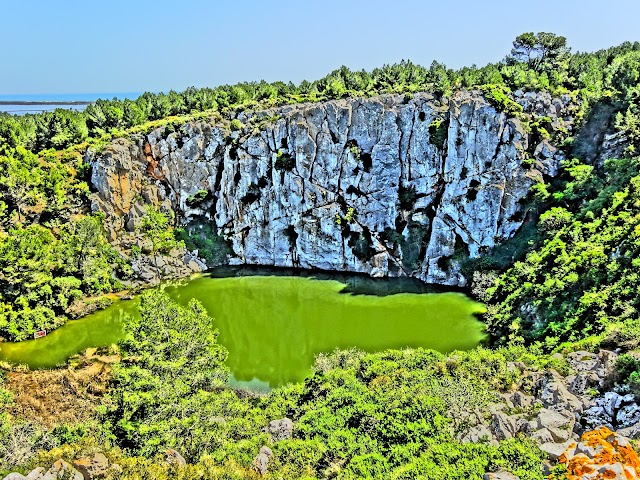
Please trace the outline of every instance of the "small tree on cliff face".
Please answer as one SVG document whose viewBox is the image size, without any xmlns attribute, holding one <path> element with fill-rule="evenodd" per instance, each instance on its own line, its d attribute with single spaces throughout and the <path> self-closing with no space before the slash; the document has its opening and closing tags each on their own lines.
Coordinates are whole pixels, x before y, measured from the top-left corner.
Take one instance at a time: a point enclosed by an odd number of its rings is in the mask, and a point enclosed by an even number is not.
<svg viewBox="0 0 640 480">
<path fill-rule="evenodd" d="M 570 51 L 566 44 L 566 37 L 544 32 L 540 32 L 536 34 L 532 32 L 528 32 L 518 36 L 513 43 L 513 47 L 510 55 L 506 59 L 509 64 L 522 63 L 526 63 L 528 67 L 540 73 L 545 72 L 549 72 L 559 67 L 568 59 Z"/>
</svg>

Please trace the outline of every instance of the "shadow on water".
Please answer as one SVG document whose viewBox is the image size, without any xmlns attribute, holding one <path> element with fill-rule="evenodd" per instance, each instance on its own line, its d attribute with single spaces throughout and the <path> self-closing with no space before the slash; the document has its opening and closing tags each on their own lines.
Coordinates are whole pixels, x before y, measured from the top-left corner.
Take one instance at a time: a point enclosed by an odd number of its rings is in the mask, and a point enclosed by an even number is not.
<svg viewBox="0 0 640 480">
<path fill-rule="evenodd" d="M 416 278 L 408 277 L 394 277 L 374 278 L 364 273 L 345 273 L 297 268 L 279 267 L 244 266 L 222 266 L 211 270 L 207 273 L 213 278 L 220 278 L 258 276 L 276 276 L 309 278 L 319 280 L 336 281 L 346 285 L 339 293 L 358 295 L 368 295 L 381 297 L 403 293 L 422 294 L 433 294 L 454 292 L 468 294 L 467 288 L 432 284 L 428 284 Z"/>
</svg>

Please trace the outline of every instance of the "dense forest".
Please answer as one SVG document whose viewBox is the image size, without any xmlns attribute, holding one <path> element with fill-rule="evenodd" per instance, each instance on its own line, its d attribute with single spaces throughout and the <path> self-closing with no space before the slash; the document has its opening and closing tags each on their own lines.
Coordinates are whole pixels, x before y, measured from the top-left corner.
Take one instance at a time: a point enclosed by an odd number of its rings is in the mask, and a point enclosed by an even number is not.
<svg viewBox="0 0 640 480">
<path fill-rule="evenodd" d="M 18 395 L 8 387 L 9 375 L 27 375 L 15 365 L 2 370 L 0 429 L 0 472 L 24 471 L 59 459 L 102 452 L 119 468 L 108 471 L 107 478 L 394 478 L 457 479 L 482 478 L 483 472 L 505 469 L 524 479 L 541 479 L 544 454 L 526 435 L 493 443 L 460 441 L 461 417 L 484 408 L 498 392 L 508 392 L 525 374 L 507 366 L 521 363 L 527 370 L 568 369 L 561 355 L 577 350 L 620 349 L 617 383 L 640 397 L 640 337 L 638 256 L 640 242 L 640 43 L 630 43 L 591 53 L 571 53 L 564 37 L 546 33 L 519 35 L 503 62 L 453 70 L 435 61 L 428 69 L 407 61 L 366 72 L 340 68 L 320 80 L 298 84 L 257 82 L 157 94 L 146 93 L 135 100 L 99 100 L 82 112 L 62 110 L 34 115 L 0 115 L 0 335 L 9 340 L 24 340 L 40 329 L 52 330 L 82 312 L 82 305 L 108 303 L 103 294 L 123 289 L 133 275 L 131 266 L 107 240 L 100 215 L 91 213 L 90 167 L 83 157 L 88 148 L 99 149 L 113 139 L 202 118 L 232 119 L 232 112 L 349 97 L 428 92 L 444 98 L 461 89 L 479 89 L 496 108 L 517 117 L 522 109 L 514 100 L 513 91 L 547 91 L 556 96 L 569 94 L 579 106 L 575 125 L 597 122 L 604 108 L 613 120 L 612 129 L 624 144 L 623 154 L 600 165 L 592 162 L 588 141 L 577 131 L 562 134 L 561 147 L 568 153 L 559 178 L 536 184 L 532 204 L 537 216 L 515 238 L 484 256 L 464 262 L 473 295 L 485 303 L 490 346 L 450 356 L 419 349 L 368 354 L 356 351 L 339 351 L 318 357 L 311 376 L 305 382 L 276 389 L 266 396 L 229 388 L 225 349 L 218 344 L 208 314 L 196 300 L 184 309 L 156 290 L 142 294 L 141 319 L 127 320 L 128 338 L 118 346 L 74 359 L 69 368 L 41 374 L 44 381 L 100 367 L 106 373 L 76 387 L 77 400 L 67 418 L 53 422 L 29 417 Z M 160 254 L 185 245 L 162 212 L 153 211 L 140 233 L 148 236 Z M 295 420 L 296 434 L 272 445 L 268 472 L 261 476 L 251 466 L 257 452 L 270 441 L 264 425 L 283 417 Z M 163 462 L 166 447 L 178 450 L 187 464 Z M 543 120 L 531 126 L 534 135 L 550 136 Z M 561 465 L 551 471 L 552 478 L 566 478 Z"/>
</svg>

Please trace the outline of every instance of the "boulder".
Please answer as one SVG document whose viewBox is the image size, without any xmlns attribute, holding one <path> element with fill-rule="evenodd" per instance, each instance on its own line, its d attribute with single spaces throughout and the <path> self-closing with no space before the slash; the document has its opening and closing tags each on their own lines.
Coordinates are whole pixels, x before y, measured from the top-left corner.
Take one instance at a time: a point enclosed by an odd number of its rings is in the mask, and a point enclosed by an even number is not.
<svg viewBox="0 0 640 480">
<path fill-rule="evenodd" d="M 271 449 L 270 448 L 266 446 L 262 446 L 259 451 L 260 454 L 264 454 L 265 455 L 269 458 L 271 458 L 273 457 L 273 453 Z"/>
<path fill-rule="evenodd" d="M 575 421 L 573 414 L 566 412 L 560 412 L 544 408 L 538 412 L 536 419 L 536 430 L 544 428 L 562 429 L 571 432 Z"/>
<path fill-rule="evenodd" d="M 84 476 L 71 465 L 65 461 L 59 458 L 43 476 L 40 480 L 84 480 Z"/>
<path fill-rule="evenodd" d="M 254 468 L 262 475 L 267 474 L 269 460 L 269 456 L 263 453 L 259 453 L 255 458 L 253 462 Z"/>
<path fill-rule="evenodd" d="M 293 427 L 293 423 L 291 419 L 287 418 L 282 418 L 284 419 L 274 420 L 268 423 L 268 431 L 270 434 L 273 442 L 277 442 L 281 440 L 290 439 L 292 436 Z"/>
<path fill-rule="evenodd" d="M 576 442 L 572 441 L 565 441 L 567 442 L 560 443 L 548 442 L 543 444 L 539 447 L 543 452 L 547 453 L 552 460 L 556 460 L 564 454 L 565 456 L 569 454 L 569 452 L 573 452 L 569 447 L 573 446 L 575 450 Z"/>
<path fill-rule="evenodd" d="M 514 419 L 510 417 L 503 413 L 493 413 L 491 421 L 491 430 L 497 440 L 504 440 L 509 439 L 514 437 L 516 433 L 516 427 Z"/>
<path fill-rule="evenodd" d="M 640 439 L 640 423 L 636 424 L 626 428 L 624 428 L 618 431 L 619 434 L 631 439 L 635 440 Z"/>
<path fill-rule="evenodd" d="M 168 464 L 178 466 L 183 466 L 187 464 L 186 460 L 184 458 L 180 453 L 173 449 L 170 448 L 165 451 L 165 460 Z"/>
<path fill-rule="evenodd" d="M 565 452 L 558 456 L 558 463 L 563 464 L 567 467 L 567 480 L 609 479 L 616 480 L 626 480 L 639 478 L 640 470 L 640 459 L 627 438 L 613 432 L 605 426 L 597 430 L 585 433 L 579 443 L 569 445 Z"/>
<path fill-rule="evenodd" d="M 535 400 L 535 397 L 527 395 L 519 391 L 517 391 L 511 394 L 510 399 L 511 403 L 516 407 L 523 408 L 532 406 Z"/>
<path fill-rule="evenodd" d="M 73 465 L 83 476 L 85 480 L 92 480 L 105 477 L 109 469 L 109 462 L 105 455 L 101 453 L 97 453 L 90 457 L 85 457 L 74 461 Z"/>
<path fill-rule="evenodd" d="M 40 480 L 44 475 L 46 471 L 43 467 L 38 467 L 33 470 L 27 474 L 26 479 L 29 480 Z"/>
<path fill-rule="evenodd" d="M 550 432 L 546 427 L 541 429 L 537 430 L 531 435 L 531 439 L 535 441 L 540 444 L 554 443 L 554 438 Z"/>
<path fill-rule="evenodd" d="M 483 479 L 486 480 L 520 480 L 520 478 L 508 472 L 504 471 L 498 471 L 496 472 L 491 472 L 485 473 Z"/>
<path fill-rule="evenodd" d="M 625 428 L 640 424 L 640 407 L 637 403 L 632 403 L 632 404 L 621 407 L 617 412 L 615 417 L 618 428 Z"/>
<path fill-rule="evenodd" d="M 489 440 L 490 442 L 494 442 L 492 433 L 485 425 L 480 424 L 470 428 L 465 432 L 459 436 L 459 439 L 464 442 L 468 442 L 477 443 Z"/>
<path fill-rule="evenodd" d="M 26 480 L 26 477 L 21 474 L 17 473 L 13 472 L 15 473 L 10 473 L 2 479 L 5 480 Z"/>
<path fill-rule="evenodd" d="M 549 407 L 556 410 L 563 409 L 574 411 L 580 411 L 582 408 L 582 402 L 576 396 L 569 392 L 564 382 L 564 378 L 554 370 L 550 370 L 541 378 L 537 397 L 545 407 Z"/>
</svg>

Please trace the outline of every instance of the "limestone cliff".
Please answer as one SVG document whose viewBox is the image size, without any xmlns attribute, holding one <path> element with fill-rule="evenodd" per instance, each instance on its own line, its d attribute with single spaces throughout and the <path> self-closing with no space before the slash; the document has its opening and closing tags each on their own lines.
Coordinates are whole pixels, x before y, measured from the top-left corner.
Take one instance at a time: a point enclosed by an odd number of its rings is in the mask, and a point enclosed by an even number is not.
<svg viewBox="0 0 640 480">
<path fill-rule="evenodd" d="M 468 255 L 475 257 L 514 235 L 525 219 L 524 204 L 532 184 L 544 175 L 555 176 L 563 154 L 546 140 L 533 144 L 520 121 L 496 110 L 479 92 L 460 91 L 447 100 L 420 93 L 411 98 L 395 95 L 294 105 L 264 111 L 240 113 L 231 125 L 228 120 L 191 122 L 174 129 L 160 128 L 147 135 L 113 141 L 101 154 L 89 153 L 95 192 L 93 209 L 104 212 L 112 241 L 117 241 L 126 231 L 133 231 L 150 203 L 175 212 L 175 221 L 195 235 L 206 225 L 223 237 L 229 245 L 228 263 L 364 272 L 374 276 L 411 275 L 433 284 L 464 285 L 457 258 Z M 518 93 L 516 99 L 528 112 L 547 115 L 556 126 L 571 130 L 571 98 L 552 99 L 548 94 Z"/>
</svg>

